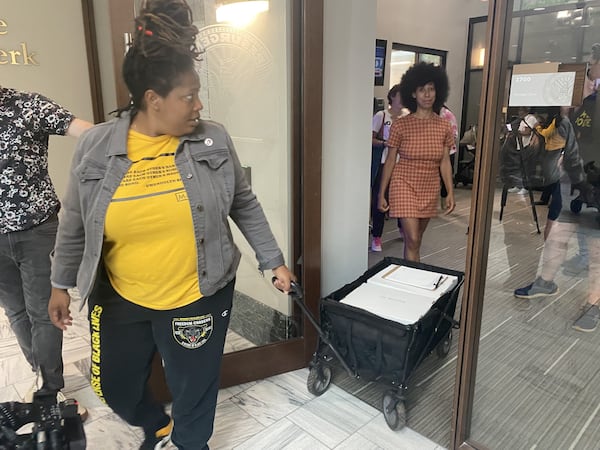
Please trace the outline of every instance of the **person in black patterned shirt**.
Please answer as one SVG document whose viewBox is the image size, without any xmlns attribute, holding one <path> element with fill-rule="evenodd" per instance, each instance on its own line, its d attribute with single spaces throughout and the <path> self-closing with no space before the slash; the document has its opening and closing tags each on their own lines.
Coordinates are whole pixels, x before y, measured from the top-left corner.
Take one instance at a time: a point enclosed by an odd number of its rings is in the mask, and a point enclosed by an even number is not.
<svg viewBox="0 0 600 450">
<path fill-rule="evenodd" d="M 43 380 L 42 388 L 58 392 L 64 387 L 62 352 L 62 332 L 51 323 L 47 309 L 51 290 L 50 277 L 50 254 L 54 246 L 58 222 L 57 215 L 60 204 L 48 172 L 48 143 L 50 135 L 78 136 L 93 124 L 76 118 L 73 114 L 55 102 L 39 94 L 24 92 L 0 86 L 0 306 L 4 310 L 21 349 L 30 366 Z M 32 401 L 26 396 L 25 401 Z"/>
</svg>

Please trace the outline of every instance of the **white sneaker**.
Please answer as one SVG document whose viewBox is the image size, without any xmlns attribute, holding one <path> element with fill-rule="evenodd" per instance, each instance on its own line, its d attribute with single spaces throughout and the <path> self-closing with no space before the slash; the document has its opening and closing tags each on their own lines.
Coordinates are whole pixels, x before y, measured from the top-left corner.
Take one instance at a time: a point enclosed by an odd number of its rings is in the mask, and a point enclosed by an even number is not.
<svg viewBox="0 0 600 450">
<path fill-rule="evenodd" d="M 519 192 L 520 188 L 519 188 L 515 186 L 515 187 L 510 188 L 506 191 L 509 193 L 515 193 Z"/>
<path fill-rule="evenodd" d="M 528 190 L 524 188 L 522 188 L 516 192 L 519 195 L 524 195 L 528 194 Z"/>
</svg>

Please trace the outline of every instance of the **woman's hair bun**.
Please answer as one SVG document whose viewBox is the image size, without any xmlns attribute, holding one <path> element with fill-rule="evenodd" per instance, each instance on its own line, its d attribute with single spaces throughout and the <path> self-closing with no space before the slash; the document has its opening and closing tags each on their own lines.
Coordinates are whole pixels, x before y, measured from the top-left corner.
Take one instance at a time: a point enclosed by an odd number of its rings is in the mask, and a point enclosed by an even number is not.
<svg viewBox="0 0 600 450">
<path fill-rule="evenodd" d="M 140 12 L 135 19 L 135 26 L 133 42 L 133 46 L 137 47 L 146 58 L 161 58 L 171 52 L 190 56 L 196 60 L 201 52 L 196 45 L 196 36 L 199 29 L 193 24 L 192 12 L 185 0 L 145 0 L 142 5 Z"/>
</svg>

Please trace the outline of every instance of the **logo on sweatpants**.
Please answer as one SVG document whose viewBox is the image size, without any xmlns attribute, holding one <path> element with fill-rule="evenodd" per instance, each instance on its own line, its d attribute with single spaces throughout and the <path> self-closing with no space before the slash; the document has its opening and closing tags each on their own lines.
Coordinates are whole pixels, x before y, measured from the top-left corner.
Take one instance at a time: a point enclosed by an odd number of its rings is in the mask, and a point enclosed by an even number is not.
<svg viewBox="0 0 600 450">
<path fill-rule="evenodd" d="M 172 324 L 173 336 L 178 343 L 185 348 L 192 349 L 198 348 L 205 344 L 210 339 L 213 329 L 213 318 L 211 313 L 206 315 L 186 318 L 172 318 Z"/>
</svg>

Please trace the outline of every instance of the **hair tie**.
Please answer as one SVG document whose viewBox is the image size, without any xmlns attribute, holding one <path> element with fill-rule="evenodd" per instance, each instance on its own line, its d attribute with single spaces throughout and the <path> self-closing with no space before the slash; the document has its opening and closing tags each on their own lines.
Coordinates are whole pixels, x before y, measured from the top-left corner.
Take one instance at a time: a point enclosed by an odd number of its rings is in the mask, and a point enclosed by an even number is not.
<svg viewBox="0 0 600 450">
<path fill-rule="evenodd" d="M 150 30 L 146 29 L 145 31 L 144 29 L 144 34 L 148 36 L 153 36 L 153 32 Z M 142 31 L 143 29 L 144 28 L 140 25 L 137 27 L 138 31 Z"/>
</svg>

